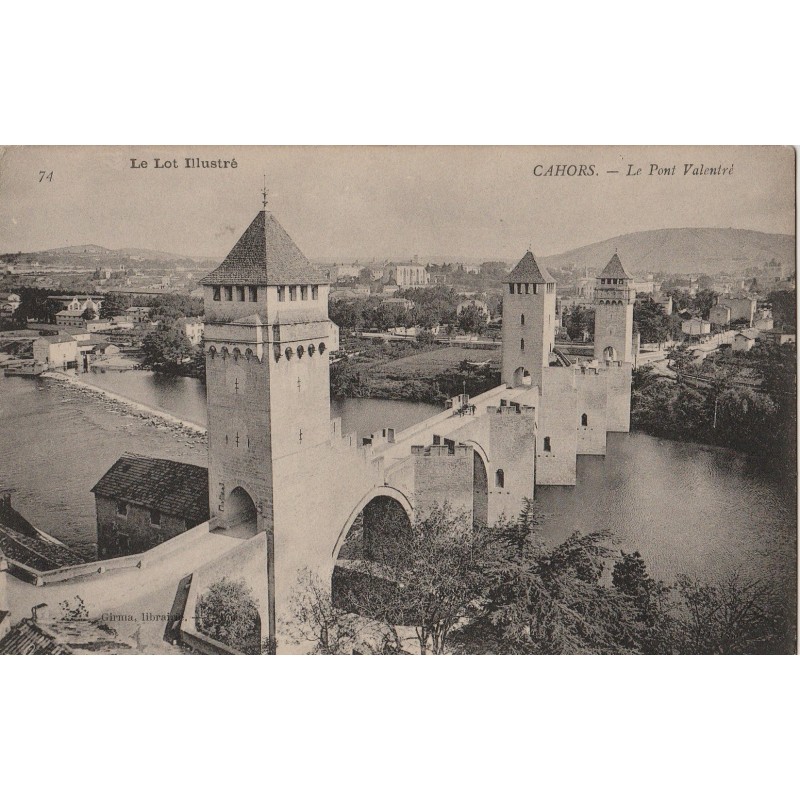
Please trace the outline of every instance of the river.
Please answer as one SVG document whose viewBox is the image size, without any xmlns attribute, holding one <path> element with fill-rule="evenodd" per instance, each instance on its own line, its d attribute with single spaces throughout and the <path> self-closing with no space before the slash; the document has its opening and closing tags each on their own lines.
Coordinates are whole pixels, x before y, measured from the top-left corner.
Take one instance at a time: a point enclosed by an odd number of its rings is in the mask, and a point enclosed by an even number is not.
<svg viewBox="0 0 800 800">
<path fill-rule="evenodd" d="M 607 528 L 615 533 L 620 548 L 640 551 L 654 576 L 671 581 L 678 572 L 710 577 L 737 570 L 793 587 L 796 582 L 797 523 L 795 497 L 755 469 L 745 456 L 725 449 L 661 440 L 641 433 L 608 435 L 607 457 L 580 456 L 577 487 L 538 487 L 536 501 L 546 518 L 539 534 L 548 542 L 561 542 L 572 530 L 591 531 Z M 15 487 L 14 505 L 35 524 L 87 555 L 93 555 L 95 536 L 94 499 L 89 490 L 123 452 L 130 451 L 201 464 L 207 463 L 204 443 L 158 426 L 131 413 L 114 410 L 51 379 L 0 378 L 0 484 Z M 204 388 L 196 379 L 168 378 L 137 371 L 83 376 L 92 383 L 203 426 L 206 421 Z M 385 426 L 402 429 L 438 412 L 438 408 L 424 403 L 363 399 L 332 401 L 331 414 L 343 418 L 342 430 L 366 434 Z"/>
</svg>

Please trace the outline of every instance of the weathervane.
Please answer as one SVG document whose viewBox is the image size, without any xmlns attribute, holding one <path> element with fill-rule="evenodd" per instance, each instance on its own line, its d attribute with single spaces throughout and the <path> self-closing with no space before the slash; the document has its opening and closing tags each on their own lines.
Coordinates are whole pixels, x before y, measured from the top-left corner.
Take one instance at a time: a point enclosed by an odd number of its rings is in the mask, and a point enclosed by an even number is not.
<svg viewBox="0 0 800 800">
<path fill-rule="evenodd" d="M 266 210 L 268 204 L 267 195 L 268 197 L 268 192 L 266 184 L 266 175 L 264 172 L 264 182 L 262 192 L 262 198 L 263 196 L 262 205 L 264 210 Z"/>
</svg>

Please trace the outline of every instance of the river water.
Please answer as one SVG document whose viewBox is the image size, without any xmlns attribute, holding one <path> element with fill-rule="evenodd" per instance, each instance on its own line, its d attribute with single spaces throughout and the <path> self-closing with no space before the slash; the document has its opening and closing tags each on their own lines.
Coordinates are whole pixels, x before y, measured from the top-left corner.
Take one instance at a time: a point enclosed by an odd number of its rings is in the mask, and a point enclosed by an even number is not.
<svg viewBox="0 0 800 800">
<path fill-rule="evenodd" d="M 539 534 L 548 542 L 562 542 L 573 530 L 590 531 L 609 528 L 622 549 L 640 551 L 654 576 L 669 581 L 678 573 L 710 577 L 737 570 L 792 587 L 796 585 L 797 530 L 795 497 L 753 467 L 745 456 L 724 449 L 661 440 L 642 434 L 609 434 L 606 457 L 580 456 L 577 487 L 538 487 L 536 501 L 546 518 Z M 51 379 L 0 378 L 0 485 L 15 487 L 14 505 L 35 524 L 87 555 L 93 555 L 95 538 L 94 498 L 89 490 L 123 452 L 129 451 L 205 465 L 205 444 L 84 396 Z M 134 371 L 84 376 L 90 382 L 203 426 L 206 421 L 204 386 L 192 378 L 170 378 Z M 429 404 L 382 400 L 352 399 L 333 401 L 330 414 L 343 418 L 342 430 L 366 434 L 386 426 L 401 430 L 440 411 Z"/>
</svg>

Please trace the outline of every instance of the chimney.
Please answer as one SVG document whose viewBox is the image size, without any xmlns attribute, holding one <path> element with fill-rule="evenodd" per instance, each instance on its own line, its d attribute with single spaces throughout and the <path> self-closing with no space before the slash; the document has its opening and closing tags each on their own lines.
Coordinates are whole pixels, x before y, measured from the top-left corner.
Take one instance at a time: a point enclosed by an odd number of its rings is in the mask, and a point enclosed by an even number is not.
<svg viewBox="0 0 800 800">
<path fill-rule="evenodd" d="M 45 602 L 32 607 L 32 617 L 35 623 L 46 623 L 50 621 L 50 611 L 48 606 Z"/>
</svg>

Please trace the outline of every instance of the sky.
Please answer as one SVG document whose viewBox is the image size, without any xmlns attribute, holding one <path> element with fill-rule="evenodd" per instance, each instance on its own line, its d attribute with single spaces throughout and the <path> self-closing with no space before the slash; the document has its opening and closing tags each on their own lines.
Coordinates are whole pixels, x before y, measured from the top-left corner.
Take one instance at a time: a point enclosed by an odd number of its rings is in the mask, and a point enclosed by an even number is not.
<svg viewBox="0 0 800 800">
<path fill-rule="evenodd" d="M 787 147 L 215 147 L 139 146 L 135 147 L 9 147 L 0 151 L 0 252 L 30 251 L 82 244 L 153 249 L 191 256 L 224 257 L 261 207 L 265 173 L 269 206 L 307 257 L 317 260 L 398 259 L 477 261 L 494 258 L 512 261 L 529 248 L 543 257 L 634 231 L 675 227 L 731 227 L 786 234 L 795 233 L 795 152 Z M 236 160 L 236 169 L 187 169 L 184 159 L 194 157 L 207 160 Z M 731 174 L 697 176 L 684 174 L 685 164 L 732 168 Z M 551 165 L 584 165 L 593 175 L 543 175 Z M 177 158 L 178 167 L 155 169 L 155 158 L 164 163 Z M 132 168 L 132 159 L 148 162 L 148 168 Z M 653 164 L 674 174 L 650 174 Z"/>
</svg>

